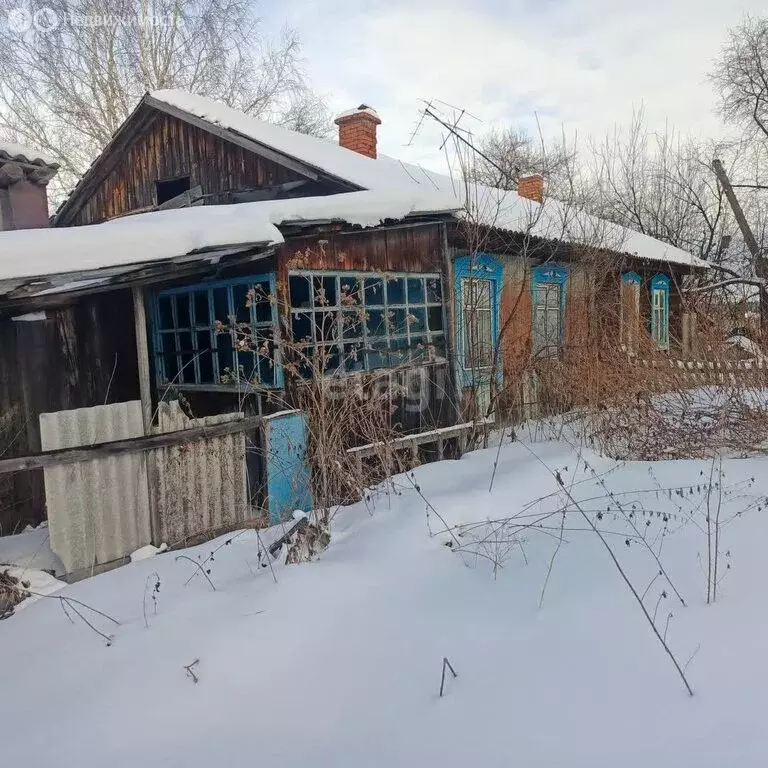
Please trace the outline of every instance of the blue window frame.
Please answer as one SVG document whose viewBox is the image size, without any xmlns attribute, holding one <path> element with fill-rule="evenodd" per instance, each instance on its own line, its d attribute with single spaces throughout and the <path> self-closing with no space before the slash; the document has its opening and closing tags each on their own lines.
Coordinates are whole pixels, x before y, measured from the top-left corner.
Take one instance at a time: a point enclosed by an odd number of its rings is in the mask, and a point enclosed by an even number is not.
<svg viewBox="0 0 768 768">
<path fill-rule="evenodd" d="M 277 331 L 278 327 L 277 306 L 274 273 L 219 281 L 211 281 L 160 291 L 153 295 L 152 307 L 154 352 L 157 382 L 162 386 L 170 384 L 188 388 L 226 388 L 239 389 L 257 387 L 282 388 L 283 377 Z"/>
<path fill-rule="evenodd" d="M 533 313 L 532 344 L 534 357 L 558 357 L 564 342 L 565 320 L 566 289 L 568 274 L 567 269 L 560 265 L 547 263 L 536 267 L 532 273 L 532 297 Z"/>
<path fill-rule="evenodd" d="M 630 285 L 639 285 L 643 282 L 639 274 L 635 272 L 625 272 L 621 276 L 622 283 Z"/>
<path fill-rule="evenodd" d="M 503 376 L 503 366 L 497 357 L 500 329 L 500 303 L 503 274 L 503 267 L 495 258 L 488 254 L 481 253 L 457 258 L 454 263 L 454 288 L 457 323 L 457 372 L 460 386 L 468 387 L 488 383 L 496 365 L 495 377 L 501 382 Z"/>
<path fill-rule="evenodd" d="M 669 306 L 670 280 L 668 276 L 659 274 L 653 277 L 651 281 L 650 299 L 651 309 L 651 334 L 655 347 L 660 350 L 669 350 Z"/>
<path fill-rule="evenodd" d="M 300 373 L 306 377 L 318 370 L 331 374 L 394 367 L 411 362 L 427 362 L 445 359 L 445 339 L 442 282 L 439 274 L 425 273 L 376 273 L 322 271 L 294 271 L 289 273 L 291 328 L 294 341 L 301 345 Z"/>
</svg>

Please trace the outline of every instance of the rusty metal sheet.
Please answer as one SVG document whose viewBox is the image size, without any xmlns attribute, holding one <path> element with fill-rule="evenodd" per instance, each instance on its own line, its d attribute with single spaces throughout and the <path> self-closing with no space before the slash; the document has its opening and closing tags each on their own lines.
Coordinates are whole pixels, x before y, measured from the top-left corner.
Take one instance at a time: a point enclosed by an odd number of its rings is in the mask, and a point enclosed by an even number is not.
<svg viewBox="0 0 768 768">
<path fill-rule="evenodd" d="M 182 544 L 192 539 L 198 540 L 213 532 L 234 528 L 252 518 L 247 493 L 245 451 L 245 434 L 238 433 L 153 451 L 151 462 L 153 506 L 156 522 L 155 540 L 171 545 Z M 157 432 L 168 432 L 242 419 L 242 413 L 223 414 L 193 420 L 185 415 L 177 401 L 160 404 Z"/>
</svg>

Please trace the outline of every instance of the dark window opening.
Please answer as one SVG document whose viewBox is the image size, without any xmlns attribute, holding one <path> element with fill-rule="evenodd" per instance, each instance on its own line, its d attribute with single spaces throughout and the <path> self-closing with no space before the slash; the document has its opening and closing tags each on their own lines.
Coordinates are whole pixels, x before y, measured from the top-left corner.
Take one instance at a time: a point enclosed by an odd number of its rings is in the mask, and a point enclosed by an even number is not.
<svg viewBox="0 0 768 768">
<path fill-rule="evenodd" d="M 186 176 L 168 180 L 156 181 L 156 192 L 157 204 L 160 205 L 182 194 L 190 189 L 190 176 Z"/>
<path fill-rule="evenodd" d="M 311 376 L 313 369 L 331 374 L 344 371 L 358 371 L 397 366 L 412 361 L 434 361 L 443 358 L 445 351 L 442 297 L 439 274 L 391 274 L 335 272 L 289 273 L 290 306 L 293 339 L 304 345 L 302 375 Z"/>
<path fill-rule="evenodd" d="M 278 325 L 274 275 L 259 275 L 173 288 L 154 295 L 154 346 L 158 384 L 162 387 L 169 385 L 190 388 L 232 387 L 239 389 L 250 387 L 281 388 L 283 382 L 280 352 L 275 341 L 275 331 Z"/>
</svg>

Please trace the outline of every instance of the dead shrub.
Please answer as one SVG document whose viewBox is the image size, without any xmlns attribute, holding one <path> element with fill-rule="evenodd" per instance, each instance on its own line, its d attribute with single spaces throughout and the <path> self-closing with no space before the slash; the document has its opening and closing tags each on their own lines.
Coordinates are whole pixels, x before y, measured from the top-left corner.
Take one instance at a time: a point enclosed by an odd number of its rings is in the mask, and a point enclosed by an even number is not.
<svg viewBox="0 0 768 768">
<path fill-rule="evenodd" d="M 545 420 L 550 419 L 561 429 L 564 421 L 590 444 L 611 456 L 621 459 L 707 458 L 723 450 L 735 455 L 749 455 L 764 451 L 768 424 L 768 371 L 756 360 L 744 359 L 743 350 L 729 346 L 717 328 L 709 326 L 707 332 L 698 334 L 699 353 L 695 359 L 681 359 L 668 352 L 654 351 L 649 339 L 643 339 L 637 355 L 630 355 L 616 347 L 591 345 L 567 350 L 562 359 L 532 361 L 522 377 L 534 382 L 535 402 L 527 415 L 518 411 L 518 420 L 534 417 Z"/>
<path fill-rule="evenodd" d="M 15 607 L 17 605 L 30 596 L 29 589 L 30 583 L 12 575 L 8 568 L 4 571 L 0 571 L 0 619 L 12 614 Z"/>
</svg>

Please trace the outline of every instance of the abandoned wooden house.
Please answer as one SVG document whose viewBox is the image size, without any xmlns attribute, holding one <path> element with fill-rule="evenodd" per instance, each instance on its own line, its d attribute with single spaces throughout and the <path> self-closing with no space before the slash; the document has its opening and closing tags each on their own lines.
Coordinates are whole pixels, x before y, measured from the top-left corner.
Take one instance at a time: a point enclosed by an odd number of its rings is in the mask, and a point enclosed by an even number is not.
<svg viewBox="0 0 768 768">
<path fill-rule="evenodd" d="M 575 228 L 558 202 L 545 200 L 539 178 L 522 179 L 517 193 L 486 189 L 482 211 L 455 197 L 451 179 L 377 154 L 378 115 L 366 105 L 338 117 L 339 144 L 273 126 L 206 99 L 176 90 L 147 93 L 53 217 L 53 228 L 0 235 L 0 534 L 47 517 L 53 548 L 73 575 L 119 561 L 148 542 L 175 544 L 263 518 L 275 521 L 312 503 L 305 449 L 308 433 L 296 393 L 307 377 L 387 377 L 394 420 L 401 432 L 459 434 L 469 415 L 490 401 L 490 382 L 516 387 L 522 357 L 563 355 L 579 344 L 594 306 L 594 280 L 584 253 L 610 253 L 619 323 L 615 341 L 631 352 L 645 328 L 657 349 L 666 350 L 684 335 L 679 285 L 703 264 L 691 256 L 645 236 L 609 228 L 610 239 L 594 240 L 593 219 L 577 216 Z M 418 407 L 413 407 L 405 378 L 418 371 Z"/>
</svg>

